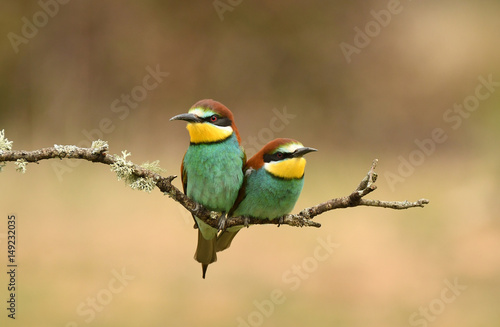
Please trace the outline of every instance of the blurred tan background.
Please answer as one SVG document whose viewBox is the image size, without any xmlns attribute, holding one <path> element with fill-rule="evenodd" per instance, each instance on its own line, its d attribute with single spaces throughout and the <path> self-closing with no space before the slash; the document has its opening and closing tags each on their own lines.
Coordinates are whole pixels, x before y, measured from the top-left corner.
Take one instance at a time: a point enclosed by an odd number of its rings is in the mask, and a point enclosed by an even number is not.
<svg viewBox="0 0 500 327">
<path fill-rule="evenodd" d="M 399 211 L 376 208 L 354 208 L 329 212 L 314 219 L 323 224 L 321 229 L 261 226 L 244 230 L 202 281 L 200 265 L 193 260 L 196 238 L 191 218 L 180 206 L 156 190 L 150 194 L 134 191 L 118 182 L 107 166 L 77 161 L 47 161 L 29 165 L 26 175 L 18 174 L 10 163 L 0 175 L 0 233 L 2 270 L 6 269 L 6 243 L 7 215 L 16 214 L 18 225 L 18 309 L 15 323 L 6 317 L 7 275 L 0 274 L 1 321 L 20 326 L 409 326 L 498 326 L 500 283 L 500 229 L 496 188 L 500 180 L 498 143 L 500 92 L 499 2 L 495 1 L 381 1 L 319 2 L 209 1 L 196 3 L 167 1 L 40 1 L 4 2 L 0 11 L 0 126 L 17 149 L 32 150 L 57 144 L 88 145 L 99 136 L 109 142 L 111 154 L 129 150 L 135 163 L 159 159 L 167 174 L 177 174 L 189 138 L 184 123 L 167 121 L 202 98 L 215 98 L 232 109 L 249 156 L 273 137 L 292 137 L 320 150 L 309 156 L 304 190 L 294 211 L 352 192 L 375 158 L 380 159 L 378 189 L 368 197 L 385 200 L 431 199 L 428 207 Z M 329 239 L 336 248 L 319 257 L 317 248 Z M 342 48 L 355 51 L 346 56 Z"/>
</svg>

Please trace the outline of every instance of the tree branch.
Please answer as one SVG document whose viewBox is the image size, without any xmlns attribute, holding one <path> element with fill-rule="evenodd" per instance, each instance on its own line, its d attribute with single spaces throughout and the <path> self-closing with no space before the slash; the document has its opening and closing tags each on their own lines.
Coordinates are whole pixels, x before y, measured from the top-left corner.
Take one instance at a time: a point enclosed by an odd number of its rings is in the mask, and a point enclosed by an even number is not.
<svg viewBox="0 0 500 327">
<path fill-rule="evenodd" d="M 8 146 L 0 147 L 0 162 L 16 161 L 19 170 L 24 172 L 26 163 L 37 163 L 42 160 L 59 158 L 80 159 L 110 165 L 112 170 L 116 172 L 119 179 L 124 179 L 132 188 L 144 190 L 149 192 L 156 186 L 161 191 L 182 205 L 190 212 L 211 226 L 217 228 L 221 213 L 211 211 L 192 200 L 171 183 L 177 176 L 173 175 L 166 177 L 160 176 L 157 163 L 137 165 L 125 159 L 131 154 L 124 151 L 121 156 L 107 154 L 108 146 L 105 141 L 94 141 L 91 148 L 81 148 L 71 145 L 58 145 L 33 151 L 13 151 Z M 375 159 L 367 174 L 362 180 L 358 186 L 350 195 L 332 199 L 309 208 L 304 209 L 297 214 L 290 214 L 275 220 L 263 220 L 254 218 L 230 217 L 225 223 L 226 228 L 239 225 L 270 224 L 282 224 L 299 227 L 322 227 L 319 223 L 311 220 L 316 216 L 331 210 L 350 207 L 363 206 L 368 206 L 395 209 L 405 209 L 424 206 L 430 202 L 426 199 L 421 199 L 415 202 L 401 201 L 387 201 L 364 199 L 363 197 L 377 189 L 375 183 L 377 175 L 374 171 L 379 160 Z"/>
</svg>

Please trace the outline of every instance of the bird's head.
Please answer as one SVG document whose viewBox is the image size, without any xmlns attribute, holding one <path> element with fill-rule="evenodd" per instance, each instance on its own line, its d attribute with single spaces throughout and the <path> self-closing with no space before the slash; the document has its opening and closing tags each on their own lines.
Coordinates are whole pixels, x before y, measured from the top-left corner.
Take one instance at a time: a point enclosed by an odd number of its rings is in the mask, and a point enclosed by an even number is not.
<svg viewBox="0 0 500 327">
<path fill-rule="evenodd" d="M 278 138 L 268 143 L 257 153 L 247 161 L 246 168 L 260 169 L 263 168 L 269 173 L 277 177 L 287 179 L 299 179 L 303 177 L 306 163 L 306 160 L 302 157 L 306 154 L 317 150 L 309 147 L 305 147 L 299 142 L 295 140 L 286 138 Z"/>
<path fill-rule="evenodd" d="M 241 139 L 235 124 L 233 115 L 229 109 L 221 103 L 210 99 L 205 99 L 199 101 L 191 107 L 188 113 L 178 115 L 171 118 L 170 120 L 183 120 L 188 122 L 187 127 L 190 137 L 191 143 L 195 144 L 206 143 L 212 143 L 224 140 L 235 133 L 239 143 L 241 143 Z"/>
</svg>

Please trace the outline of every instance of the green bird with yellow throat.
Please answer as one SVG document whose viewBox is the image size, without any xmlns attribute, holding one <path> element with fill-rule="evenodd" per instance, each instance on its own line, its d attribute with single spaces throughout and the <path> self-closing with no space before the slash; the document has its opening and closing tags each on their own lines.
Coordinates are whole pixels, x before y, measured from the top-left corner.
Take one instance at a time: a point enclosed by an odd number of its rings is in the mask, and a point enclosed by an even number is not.
<svg viewBox="0 0 500 327">
<path fill-rule="evenodd" d="M 183 120 L 187 122 L 187 127 L 190 137 L 190 144 L 184 156 L 181 167 L 181 174 L 184 191 L 187 196 L 210 210 L 224 213 L 220 221 L 220 228 L 224 226 L 225 215 L 232 207 L 237 198 L 238 194 L 243 182 L 243 166 L 245 162 L 245 154 L 241 144 L 241 139 L 231 111 L 221 103 L 210 99 L 205 99 L 194 104 L 188 112 L 171 118 L 171 120 Z M 195 221 L 198 228 L 198 243 L 194 258 L 202 264 L 202 277 L 205 278 L 207 266 L 217 260 L 216 247 L 218 229 L 210 226 L 201 220 L 194 216 Z"/>
<path fill-rule="evenodd" d="M 298 141 L 287 138 L 278 138 L 268 143 L 245 163 L 245 179 L 236 201 L 228 216 L 235 217 L 250 217 L 270 220 L 284 216 L 292 211 L 304 185 L 304 175 L 306 163 L 304 155 L 317 150 L 309 147 L 305 147 Z M 227 249 L 242 226 L 235 226 L 223 231 L 218 237 L 216 250 L 221 251 Z"/>
</svg>

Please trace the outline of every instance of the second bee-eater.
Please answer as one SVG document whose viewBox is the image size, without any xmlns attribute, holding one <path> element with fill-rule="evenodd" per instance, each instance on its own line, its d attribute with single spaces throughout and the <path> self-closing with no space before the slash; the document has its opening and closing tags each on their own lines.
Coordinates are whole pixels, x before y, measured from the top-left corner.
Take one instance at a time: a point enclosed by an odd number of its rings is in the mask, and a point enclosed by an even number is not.
<svg viewBox="0 0 500 327">
<path fill-rule="evenodd" d="M 237 200 L 229 213 L 230 216 L 236 217 L 240 216 L 264 219 L 273 219 L 281 217 L 292 211 L 303 187 L 306 161 L 303 157 L 307 153 L 318 150 L 309 147 L 305 147 L 298 141 L 286 138 L 278 138 L 268 143 L 245 163 L 245 179 Z M 242 227 L 238 226 L 228 229 L 220 234 L 217 240 L 217 251 L 221 251 L 229 247 L 234 237 Z"/>
<path fill-rule="evenodd" d="M 190 137 L 190 144 L 182 162 L 181 171 L 183 185 L 185 194 L 193 200 L 201 204 L 210 210 L 226 213 L 232 208 L 243 182 L 243 166 L 245 162 L 245 155 L 241 143 L 241 139 L 235 124 L 233 115 L 229 109 L 219 102 L 210 99 L 206 99 L 198 102 L 192 106 L 188 113 L 175 116 L 170 120 L 183 120 L 188 122 L 187 127 Z M 216 261 L 216 244 L 218 229 L 212 227 L 194 216 L 198 230 L 198 243 L 195 255 L 195 259 L 202 264 L 202 276 L 204 279 L 208 265 Z"/>
</svg>

